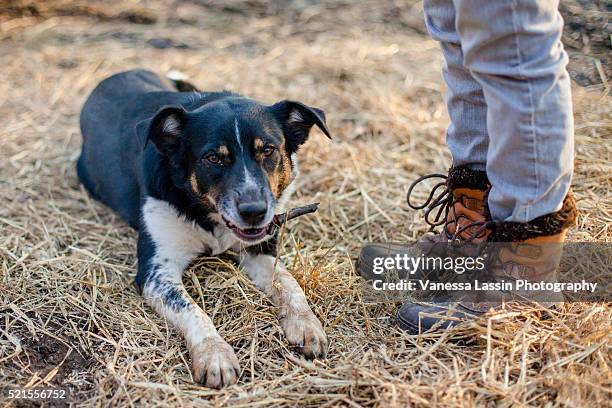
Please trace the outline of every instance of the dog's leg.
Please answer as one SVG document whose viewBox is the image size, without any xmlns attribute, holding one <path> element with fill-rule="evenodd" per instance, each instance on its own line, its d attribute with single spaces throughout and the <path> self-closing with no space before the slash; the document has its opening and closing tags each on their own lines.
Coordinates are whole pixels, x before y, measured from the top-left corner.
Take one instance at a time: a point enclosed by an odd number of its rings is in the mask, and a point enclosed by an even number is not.
<svg viewBox="0 0 612 408">
<path fill-rule="evenodd" d="M 281 325 L 290 344 L 299 347 L 304 355 L 309 358 L 324 358 L 327 352 L 328 340 L 319 319 L 313 313 L 301 288 L 295 279 L 285 268 L 281 261 L 275 259 L 273 255 L 258 253 L 251 253 L 247 250 L 241 253 L 241 260 L 240 264 L 252 281 L 271 298 L 273 303 L 280 308 L 279 319 Z"/>
<path fill-rule="evenodd" d="M 176 212 L 168 203 L 148 198 L 143 208 L 143 218 L 138 245 L 138 267 L 137 284 L 141 287 L 144 298 L 155 310 L 181 332 L 185 338 L 192 358 L 192 371 L 195 380 L 211 387 L 218 387 L 233 384 L 237 381 L 240 370 L 238 361 L 231 346 L 224 341 L 215 328 L 211 320 L 187 293 L 181 281 L 183 271 L 196 256 L 206 249 L 201 234 L 197 227 L 178 216 Z"/>
</svg>

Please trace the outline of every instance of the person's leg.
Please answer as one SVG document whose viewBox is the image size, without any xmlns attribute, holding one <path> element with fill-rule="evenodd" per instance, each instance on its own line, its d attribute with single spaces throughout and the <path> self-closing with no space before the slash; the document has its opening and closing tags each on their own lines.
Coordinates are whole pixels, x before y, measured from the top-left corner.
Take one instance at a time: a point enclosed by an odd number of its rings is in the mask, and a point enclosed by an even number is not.
<svg viewBox="0 0 612 408">
<path fill-rule="evenodd" d="M 488 197 L 489 209 L 493 220 L 524 223 L 559 210 L 569 189 L 573 168 L 573 124 L 570 81 L 566 68 L 568 59 L 561 42 L 563 21 L 559 13 L 557 0 L 528 0 L 496 1 L 454 0 L 456 15 L 456 26 L 460 39 L 465 65 L 483 89 L 487 107 L 487 125 L 490 137 L 486 169 L 492 187 Z"/>
<path fill-rule="evenodd" d="M 464 66 L 463 61 L 464 57 L 462 52 L 459 35 L 456 30 L 455 25 L 456 15 L 452 0 L 424 0 L 423 4 L 427 29 L 433 39 L 440 43 L 445 62 L 443 68 L 443 76 L 448 88 L 446 100 L 451 122 L 447 130 L 446 141 L 452 155 L 454 167 L 466 166 L 476 170 L 484 170 L 487 156 L 488 139 L 486 121 L 487 108 L 481 86 Z"/>
<path fill-rule="evenodd" d="M 446 98 L 448 110 L 451 122 L 447 130 L 446 139 L 448 147 L 452 155 L 452 164 L 447 175 L 430 175 L 416 181 L 409 189 L 408 196 L 421 179 L 441 178 L 428 202 L 417 205 L 408 197 L 408 205 L 414 209 L 430 208 L 425 222 L 439 226 L 444 225 L 443 231 L 438 234 L 426 234 L 421 237 L 415 246 L 410 245 L 385 243 L 372 243 L 363 247 L 357 261 L 357 272 L 366 279 L 373 280 L 382 278 L 375 271 L 379 269 L 374 267 L 376 260 L 384 258 L 425 253 L 435 243 L 449 240 L 463 225 L 476 221 L 484 221 L 486 216 L 485 199 L 489 185 L 485 172 L 488 143 L 488 138 L 486 122 L 487 109 L 481 86 L 463 65 L 463 55 L 458 34 L 455 27 L 456 15 L 452 0 L 423 0 L 426 26 L 432 38 L 440 43 L 444 58 L 443 76 L 448 88 Z M 392 270 L 385 273 L 388 277 L 396 275 L 403 278 L 406 272 Z M 461 232 L 461 238 L 472 234 L 472 229 Z M 452 202 L 452 210 L 439 208 Z M 426 276 L 420 273 L 410 276 L 414 279 Z M 433 195 L 441 199 L 433 200 Z M 442 193 L 444 197 L 437 196 Z"/>
<path fill-rule="evenodd" d="M 555 282 L 562 245 L 569 227 L 574 224 L 577 216 L 576 202 L 569 190 L 573 166 L 573 127 L 569 77 L 565 69 L 567 57 L 561 44 L 562 21 L 557 9 L 559 1 L 543 0 L 501 0 L 497 1 L 453 0 L 456 13 L 455 25 L 459 34 L 465 65 L 482 87 L 487 107 L 487 125 L 489 137 L 486 171 L 490 185 L 488 192 L 488 210 L 492 220 L 474 223 L 486 229 L 488 263 L 483 281 L 497 282 L 524 279 L 534 281 Z M 401 328 L 415 334 L 437 328 L 448 328 L 462 320 L 496 307 L 529 301 L 534 301 L 545 307 L 559 306 L 563 299 L 561 294 L 552 292 L 534 293 L 517 290 L 508 291 L 490 290 L 465 298 L 463 293 L 449 293 L 433 296 L 431 304 L 406 301 L 398 313 L 398 322 Z M 465 279 L 480 278 L 477 273 Z"/>
</svg>

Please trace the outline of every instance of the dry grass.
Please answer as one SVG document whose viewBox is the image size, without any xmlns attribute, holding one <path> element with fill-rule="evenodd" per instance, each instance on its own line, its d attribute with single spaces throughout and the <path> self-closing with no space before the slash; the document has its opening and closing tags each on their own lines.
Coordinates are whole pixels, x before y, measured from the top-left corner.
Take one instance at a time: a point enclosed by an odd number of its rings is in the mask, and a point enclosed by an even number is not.
<svg viewBox="0 0 612 408">
<path fill-rule="evenodd" d="M 158 20 L 155 25 L 134 25 L 120 19 L 79 16 L 3 16 L 0 20 L 0 118 L 0 264 L 0 389 L 10 385 L 51 384 L 69 386 L 75 403 L 100 406 L 154 405 L 305 406 L 603 406 L 609 404 L 612 388 L 610 329 L 612 310 L 608 304 L 568 304 L 549 319 L 541 319 L 538 309 L 493 315 L 455 329 L 473 340 L 472 344 L 449 342 L 451 333 L 415 337 L 397 332 L 392 318 L 396 304 L 364 304 L 352 263 L 361 244 L 367 241 L 413 239 L 426 229 L 418 214 L 407 210 L 403 198 L 407 184 L 419 174 L 446 169 L 449 157 L 444 145 L 444 130 L 448 121 L 442 97 L 441 58 L 435 43 L 419 34 L 407 4 L 399 17 L 394 8 L 403 2 L 371 2 L 341 7 L 281 7 L 282 3 L 193 1 L 167 7 L 159 0 L 108 7 L 107 15 L 116 16 L 133 6 L 143 7 Z M 188 368 L 189 355 L 180 336 L 146 306 L 133 287 L 136 233 L 100 204 L 92 201 L 78 184 L 74 167 L 80 144 L 78 114 L 84 99 L 98 81 L 116 71 L 143 66 L 162 73 L 180 68 L 205 90 L 227 88 L 270 103 L 288 96 L 326 109 L 334 143 L 315 133 L 302 154 L 302 177 L 294 204 L 321 201 L 319 213 L 294 221 L 283 242 L 283 257 L 299 280 L 330 338 L 329 359 L 308 363 L 287 347 L 276 320 L 274 307 L 234 266 L 221 259 L 201 259 L 184 277 L 193 296 L 209 312 L 220 332 L 236 350 L 243 370 L 239 385 L 214 391 L 193 384 Z M 577 149 L 575 192 L 583 212 L 572 238 L 583 241 L 612 241 L 611 100 L 597 87 L 575 90 Z M 192 48 L 158 50 L 146 44 L 152 37 L 167 37 Z"/>
</svg>

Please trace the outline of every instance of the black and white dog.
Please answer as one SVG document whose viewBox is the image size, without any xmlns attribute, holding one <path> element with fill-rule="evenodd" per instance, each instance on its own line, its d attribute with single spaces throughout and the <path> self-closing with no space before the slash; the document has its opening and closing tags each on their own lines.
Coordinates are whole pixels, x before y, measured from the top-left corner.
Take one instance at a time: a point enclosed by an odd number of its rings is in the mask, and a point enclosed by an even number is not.
<svg viewBox="0 0 612 408">
<path fill-rule="evenodd" d="M 182 272 L 200 254 L 216 255 L 231 249 L 239 254 L 240 265 L 259 288 L 265 292 L 280 309 L 280 323 L 290 344 L 300 347 L 305 356 L 312 358 L 326 356 L 327 339 L 321 324 L 308 305 L 304 293 L 290 273 L 275 260 L 276 236 L 270 236 L 268 227 L 276 213 L 280 213 L 297 174 L 296 151 L 307 140 L 311 126 L 316 125 L 329 137 L 324 112 L 295 101 L 284 101 L 268 106 L 229 92 L 200 92 L 184 81 L 166 81 L 150 71 L 132 70 L 111 76 L 99 84 L 85 103 L 80 120 L 83 142 L 82 152 L 77 165 L 78 176 L 90 195 L 110 207 L 139 232 L 137 284 L 150 305 L 184 334 L 192 359 L 192 372 L 196 380 L 210 387 L 219 387 L 235 383 L 240 373 L 238 361 L 232 349 L 217 332 L 211 320 L 187 293 L 182 283 Z"/>
</svg>

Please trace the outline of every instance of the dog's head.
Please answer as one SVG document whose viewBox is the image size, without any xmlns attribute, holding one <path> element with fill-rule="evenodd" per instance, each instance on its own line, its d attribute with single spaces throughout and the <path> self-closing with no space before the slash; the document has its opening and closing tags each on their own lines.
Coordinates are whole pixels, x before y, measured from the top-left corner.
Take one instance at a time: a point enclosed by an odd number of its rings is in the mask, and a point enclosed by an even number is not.
<svg viewBox="0 0 612 408">
<path fill-rule="evenodd" d="M 167 107 L 158 112 L 150 124 L 149 138 L 160 153 L 167 157 L 175 184 L 218 215 L 218 221 L 223 222 L 240 240 L 251 243 L 259 241 L 266 236 L 267 228 L 297 174 L 296 152 L 307 139 L 311 128 L 315 125 L 330 137 L 323 111 L 292 101 L 282 101 L 268 107 L 248 99 L 239 97 L 229 97 L 207 104 L 189 113 L 181 107 Z"/>
</svg>

